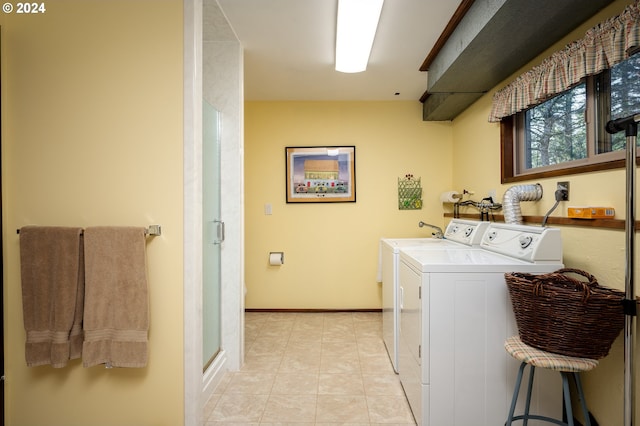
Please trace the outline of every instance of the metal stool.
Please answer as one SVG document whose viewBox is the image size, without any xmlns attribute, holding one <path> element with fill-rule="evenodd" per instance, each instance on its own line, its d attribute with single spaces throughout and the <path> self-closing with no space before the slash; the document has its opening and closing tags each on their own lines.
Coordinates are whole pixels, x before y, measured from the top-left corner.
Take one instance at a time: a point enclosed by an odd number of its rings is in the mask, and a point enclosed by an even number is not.
<svg viewBox="0 0 640 426">
<path fill-rule="evenodd" d="M 598 361 L 587 358 L 580 358 L 551 353 L 530 346 L 521 341 L 518 335 L 505 340 L 505 349 L 510 355 L 521 362 L 517 377 L 509 414 L 505 426 L 511 426 L 514 421 L 523 419 L 523 426 L 526 426 L 529 419 L 543 421 L 560 425 L 574 426 L 569 385 L 569 378 L 571 374 L 574 378 L 583 414 L 586 422 L 585 426 L 591 426 L 580 379 L 579 373 L 591 370 L 598 365 Z M 565 411 L 568 423 L 548 417 L 529 413 L 534 376 L 536 367 L 559 371 L 562 377 Z M 530 366 L 529 380 L 524 414 L 513 417 L 525 367 Z"/>
</svg>

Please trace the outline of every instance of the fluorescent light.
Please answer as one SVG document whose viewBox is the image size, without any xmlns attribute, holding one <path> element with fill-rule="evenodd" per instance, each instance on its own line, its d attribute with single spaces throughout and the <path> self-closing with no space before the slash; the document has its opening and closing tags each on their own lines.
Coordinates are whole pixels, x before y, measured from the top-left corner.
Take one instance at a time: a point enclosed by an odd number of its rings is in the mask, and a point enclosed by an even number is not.
<svg viewBox="0 0 640 426">
<path fill-rule="evenodd" d="M 361 72 L 366 70 L 367 65 L 379 20 L 382 7 L 384 0 L 338 0 L 337 30 L 336 39 L 336 64 L 335 69 L 340 72 L 351 73 Z"/>
</svg>

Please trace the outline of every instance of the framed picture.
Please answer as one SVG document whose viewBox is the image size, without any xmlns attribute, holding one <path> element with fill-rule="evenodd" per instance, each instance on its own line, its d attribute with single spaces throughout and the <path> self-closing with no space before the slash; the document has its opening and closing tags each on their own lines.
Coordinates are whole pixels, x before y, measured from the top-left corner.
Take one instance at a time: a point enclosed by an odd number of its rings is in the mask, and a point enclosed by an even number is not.
<svg viewBox="0 0 640 426">
<path fill-rule="evenodd" d="M 355 146 L 315 146 L 313 147 L 285 147 L 286 163 L 286 203 L 341 202 L 356 202 L 355 169 Z"/>
</svg>

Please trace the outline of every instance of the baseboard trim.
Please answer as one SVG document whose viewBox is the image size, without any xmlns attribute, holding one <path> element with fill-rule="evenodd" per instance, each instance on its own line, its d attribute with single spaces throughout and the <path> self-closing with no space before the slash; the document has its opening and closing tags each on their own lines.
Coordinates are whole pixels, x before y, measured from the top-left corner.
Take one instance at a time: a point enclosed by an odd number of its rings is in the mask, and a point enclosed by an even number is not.
<svg viewBox="0 0 640 426">
<path fill-rule="evenodd" d="M 225 373 L 228 369 L 226 365 L 227 363 L 227 358 L 225 350 L 221 350 L 203 373 L 202 384 L 202 397 L 203 399 L 202 404 L 206 403 L 213 393 L 215 389 L 221 381 Z"/>
<path fill-rule="evenodd" d="M 335 313 L 344 312 L 346 313 L 351 312 L 355 313 L 366 312 L 382 312 L 382 309 L 311 309 L 303 308 L 305 309 L 295 308 L 291 309 L 271 308 L 246 308 L 244 312 L 262 312 L 285 313 Z"/>
</svg>

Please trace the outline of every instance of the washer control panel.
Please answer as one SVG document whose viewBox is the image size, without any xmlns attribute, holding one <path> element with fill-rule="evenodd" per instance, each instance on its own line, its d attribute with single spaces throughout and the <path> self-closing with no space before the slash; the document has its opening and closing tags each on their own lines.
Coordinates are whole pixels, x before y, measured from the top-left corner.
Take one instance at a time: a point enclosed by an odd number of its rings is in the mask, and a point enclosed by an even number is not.
<svg viewBox="0 0 640 426">
<path fill-rule="evenodd" d="M 562 262 L 562 243 L 559 229 L 522 225 L 513 225 L 492 223 L 487 228 L 483 236 L 480 246 L 484 249 L 522 260 L 532 262 Z"/>
<path fill-rule="evenodd" d="M 477 221 L 458 219 L 452 219 L 444 233 L 444 237 L 445 239 L 471 246 L 480 244 L 482 236 L 489 225 L 489 222 L 483 221 Z"/>
</svg>

